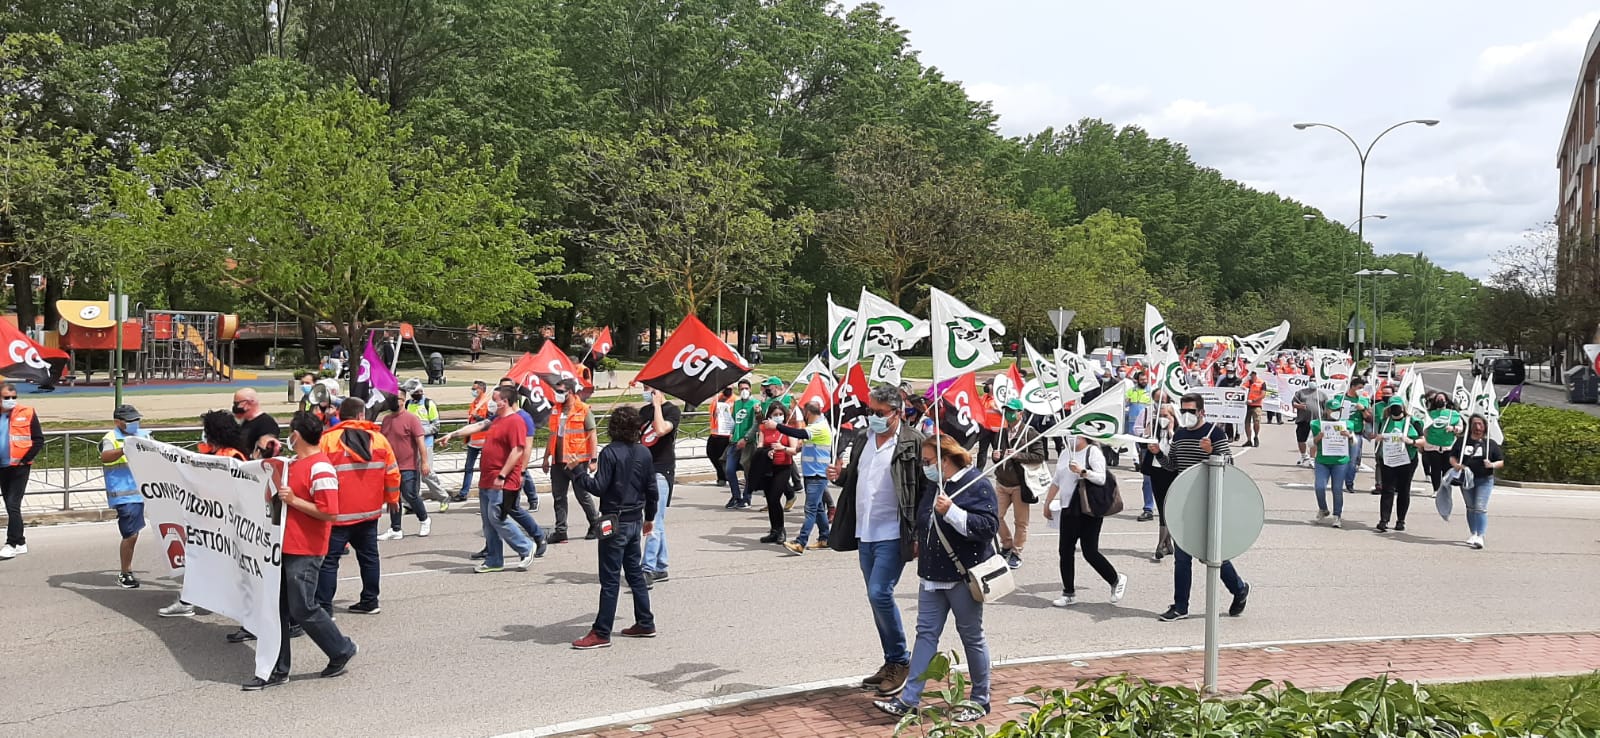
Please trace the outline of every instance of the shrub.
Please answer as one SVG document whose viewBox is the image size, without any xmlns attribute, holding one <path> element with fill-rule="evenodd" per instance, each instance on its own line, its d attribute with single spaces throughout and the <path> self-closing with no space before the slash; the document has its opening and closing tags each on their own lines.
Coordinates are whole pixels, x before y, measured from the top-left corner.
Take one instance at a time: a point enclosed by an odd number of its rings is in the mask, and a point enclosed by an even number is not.
<svg viewBox="0 0 1600 738">
<path fill-rule="evenodd" d="M 1512 404 L 1502 410 L 1501 425 L 1505 440 L 1503 447 L 1507 463 L 1502 473 L 1505 478 L 1519 481 L 1588 484 L 1600 484 L 1600 418 L 1580 411 L 1523 404 Z"/>
<path fill-rule="evenodd" d="M 599 359 L 597 364 L 600 371 L 615 371 L 620 367 L 621 361 L 611 356 L 606 356 Z"/>
<path fill-rule="evenodd" d="M 1032 711 L 993 730 L 984 726 L 952 724 L 940 708 L 929 708 L 903 719 L 895 735 L 919 735 L 937 738 L 993 736 L 997 738 L 1194 738 L 1295 737 L 1340 738 L 1437 738 L 1467 736 L 1516 738 L 1600 736 L 1600 715 L 1587 704 L 1597 684 L 1592 679 L 1571 687 L 1560 702 L 1495 720 L 1473 704 L 1431 694 L 1427 687 L 1381 677 L 1357 680 L 1337 694 L 1307 692 L 1287 683 L 1279 687 L 1265 680 L 1254 685 L 1240 698 L 1206 698 L 1187 687 L 1161 686 L 1135 677 L 1117 676 L 1082 682 L 1074 689 L 1030 689 L 1026 700 Z M 941 655 L 927 675 L 949 683 L 950 689 L 926 694 L 942 696 L 953 707 L 965 692 L 965 678 L 949 669 L 949 660 Z"/>
</svg>

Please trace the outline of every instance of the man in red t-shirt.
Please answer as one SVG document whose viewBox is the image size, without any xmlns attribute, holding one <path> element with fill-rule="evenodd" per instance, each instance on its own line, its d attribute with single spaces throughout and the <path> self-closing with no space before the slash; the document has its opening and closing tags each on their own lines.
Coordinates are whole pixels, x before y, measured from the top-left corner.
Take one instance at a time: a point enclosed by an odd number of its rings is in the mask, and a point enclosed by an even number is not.
<svg viewBox="0 0 1600 738">
<path fill-rule="evenodd" d="M 510 516 L 516 509 L 522 484 L 522 473 L 528 459 L 529 426 L 518 416 L 519 398 L 516 387 L 504 385 L 495 388 L 490 408 L 494 416 L 478 460 L 479 498 L 486 545 L 486 558 L 476 569 L 477 574 L 503 571 L 504 562 L 502 542 L 510 544 L 520 558 L 514 567 L 525 571 L 534 559 L 533 545 Z"/>
<path fill-rule="evenodd" d="M 330 614 L 316 603 L 316 589 L 322 560 L 328 549 L 331 526 L 339 511 L 337 474 L 332 464 L 319 447 L 324 423 L 310 411 L 299 411 L 291 419 L 289 440 L 297 458 L 288 465 L 287 484 L 275 476 L 277 497 L 284 507 L 280 601 L 280 648 L 276 665 L 268 679 L 253 678 L 242 686 L 244 691 L 257 691 L 286 682 L 291 664 L 290 620 L 298 623 L 310 638 L 331 660 L 319 674 L 324 678 L 345 674 L 349 662 L 358 651 L 356 644 L 343 634 L 334 623 Z"/>
</svg>

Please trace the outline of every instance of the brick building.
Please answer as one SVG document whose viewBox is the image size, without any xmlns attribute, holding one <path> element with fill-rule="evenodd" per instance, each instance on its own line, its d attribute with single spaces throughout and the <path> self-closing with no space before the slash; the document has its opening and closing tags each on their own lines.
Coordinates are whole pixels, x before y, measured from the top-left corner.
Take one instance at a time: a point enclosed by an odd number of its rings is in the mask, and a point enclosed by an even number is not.
<svg viewBox="0 0 1600 738">
<path fill-rule="evenodd" d="M 1555 219 L 1559 235 L 1557 261 L 1557 290 L 1565 296 L 1594 296 L 1600 286 L 1600 218 L 1600 139 L 1600 24 L 1586 45 L 1557 156 L 1559 201 Z M 1578 344 L 1590 342 L 1591 336 L 1573 335 L 1569 347 L 1569 357 Z M 1591 316 L 1586 322 L 1591 332 L 1600 316 Z"/>
</svg>

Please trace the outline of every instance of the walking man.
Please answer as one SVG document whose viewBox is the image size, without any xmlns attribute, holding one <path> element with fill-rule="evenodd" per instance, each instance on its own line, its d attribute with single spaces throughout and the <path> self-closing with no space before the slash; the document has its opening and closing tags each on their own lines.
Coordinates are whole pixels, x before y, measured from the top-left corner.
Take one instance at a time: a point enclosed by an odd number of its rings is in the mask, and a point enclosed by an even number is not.
<svg viewBox="0 0 1600 738">
<path fill-rule="evenodd" d="M 595 523 L 599 516 L 593 497 L 581 486 L 573 487 L 571 474 L 567 465 L 572 462 L 592 463 L 595 459 L 598 449 L 596 424 L 589 405 L 579 399 L 575 380 L 568 378 L 558 381 L 551 401 L 556 406 L 549 419 L 550 436 L 541 467 L 548 475 L 556 516 L 555 530 L 550 537 L 550 543 L 565 543 L 568 539 L 568 491 L 573 493 L 588 523 L 587 539 L 596 539 Z"/>
<path fill-rule="evenodd" d="M 995 470 L 995 477 L 1001 551 L 1011 569 L 1019 569 L 1023 560 L 1023 552 L 1027 541 L 1031 510 L 1030 496 L 1037 501 L 1040 490 L 1026 489 L 1028 468 L 1041 468 L 1045 462 L 1046 444 L 1037 431 L 1022 419 L 1022 400 L 1011 397 L 1004 410 L 1005 424 L 999 434 L 998 446 L 993 453 L 993 459 L 998 465 Z M 1013 515 L 1014 529 L 1007 521 L 1008 510 Z M 1010 458 L 1001 463 L 1008 453 Z"/>
<path fill-rule="evenodd" d="M 379 612 L 380 565 L 377 541 L 379 521 L 386 507 L 398 517 L 401 475 L 393 451 L 377 424 L 365 420 L 365 400 L 347 397 L 340 405 L 341 425 L 324 433 L 319 440 L 320 449 L 334 467 L 339 487 L 339 513 L 332 522 L 326 555 L 321 562 L 316 594 L 320 607 L 331 614 L 338 581 L 339 565 L 347 545 L 354 550 L 362 582 L 360 599 L 348 608 L 351 613 L 374 614 Z"/>
<path fill-rule="evenodd" d="M 132 560 L 139 533 L 145 526 L 143 498 L 125 458 L 123 450 L 124 439 L 131 436 L 149 438 L 149 434 L 138 427 L 141 416 L 137 409 L 130 405 L 121 405 L 112 413 L 115 427 L 102 438 L 100 458 L 104 467 L 104 477 L 109 507 L 117 513 L 118 530 L 121 536 L 119 585 L 124 588 L 138 588 L 140 584 L 131 571 Z"/>
<path fill-rule="evenodd" d="M 808 547 L 808 538 L 814 526 L 818 532 L 817 542 L 810 548 L 827 549 L 830 532 L 826 501 L 827 470 L 832 464 L 832 450 L 833 434 L 819 400 L 813 399 L 801 408 L 805 423 L 804 428 L 797 428 L 769 420 L 764 422 L 767 428 L 777 430 L 785 435 L 804 441 L 799 458 L 805 493 L 805 518 L 797 538 L 784 544 L 793 554 L 803 554 Z"/>
<path fill-rule="evenodd" d="M 413 413 L 401 410 L 397 396 L 385 398 L 385 413 L 380 426 L 381 433 L 392 449 L 400 475 L 399 490 L 401 499 L 418 518 L 420 525 L 418 535 L 426 538 L 431 532 L 431 521 L 419 491 L 420 477 L 428 472 L 427 453 L 424 443 L 424 429 L 419 418 Z M 398 540 L 403 538 L 402 522 L 404 513 L 397 506 L 390 511 L 390 528 L 378 536 L 379 541 Z"/>
<path fill-rule="evenodd" d="M 640 412 L 643 423 L 641 443 L 651 451 L 657 489 L 657 510 L 652 522 L 652 530 L 645 537 L 643 567 L 647 578 L 651 583 L 668 580 L 668 549 L 665 537 L 665 518 L 675 480 L 675 443 L 682 411 L 667 399 L 664 393 L 645 385 L 643 392 L 647 406 Z"/>
<path fill-rule="evenodd" d="M 425 396 L 422 383 L 414 378 L 406 381 L 406 389 L 409 393 L 409 399 L 406 403 L 406 410 L 416 414 L 422 424 L 426 454 L 421 461 L 422 468 L 426 470 L 419 475 L 420 482 L 429 489 L 429 498 L 445 502 L 449 501 L 450 497 L 444 490 L 440 479 L 433 471 L 431 457 L 439 426 L 439 414 L 437 404 Z"/>
<path fill-rule="evenodd" d="M 486 541 L 485 559 L 474 571 L 478 573 L 502 572 L 504 563 L 502 542 L 509 543 L 520 559 L 514 568 L 525 571 L 533 560 L 533 546 L 518 525 L 512 524 L 511 515 L 518 506 L 523 469 L 529 449 L 529 423 L 519 417 L 519 396 L 514 386 L 502 385 L 495 389 L 491 409 L 496 413 L 479 459 L 479 496 L 483 530 Z"/>
<path fill-rule="evenodd" d="M 14 384 L 7 382 L 0 385 L 0 495 L 3 499 L 7 516 L 6 543 L 0 550 L 0 559 L 10 559 L 28 552 L 24 530 L 22 503 L 33 461 L 43 448 L 45 440 L 39 420 L 33 408 L 18 404 L 18 390 Z"/>
<path fill-rule="evenodd" d="M 1180 428 L 1173 434 L 1167 455 L 1171 462 L 1174 474 L 1179 474 L 1215 455 L 1222 456 L 1229 464 L 1233 463 L 1230 444 L 1225 432 L 1216 424 L 1205 422 L 1204 398 L 1191 392 L 1180 399 L 1179 422 Z M 1163 622 L 1170 622 L 1187 618 L 1189 613 L 1189 599 L 1192 580 L 1192 556 L 1174 543 L 1174 602 L 1158 619 Z M 1233 597 L 1228 614 L 1238 618 L 1245 610 L 1251 586 L 1239 577 L 1231 561 L 1222 563 L 1221 579 Z M 1154 454 L 1160 451 L 1158 446 L 1151 444 L 1150 452 Z"/>
<path fill-rule="evenodd" d="M 466 501 L 472 485 L 476 461 L 482 448 L 486 431 L 469 435 L 466 447 L 466 455 L 464 466 L 463 482 L 460 492 L 451 500 L 457 502 Z M 488 409 L 489 396 L 487 384 L 481 380 L 473 381 L 467 421 L 468 425 L 488 420 L 490 416 Z"/>
<path fill-rule="evenodd" d="M 748 436 L 756 419 L 758 401 L 751 396 L 751 383 L 748 378 L 739 379 L 737 394 L 738 398 L 732 405 L 733 423 L 731 438 L 741 440 Z M 729 504 L 724 507 L 731 509 L 744 509 L 749 507 L 751 495 L 748 485 L 748 473 L 746 477 L 746 487 L 742 492 L 738 476 L 741 454 L 729 452 L 724 455 L 724 473 L 729 485 L 731 496 Z"/>
</svg>

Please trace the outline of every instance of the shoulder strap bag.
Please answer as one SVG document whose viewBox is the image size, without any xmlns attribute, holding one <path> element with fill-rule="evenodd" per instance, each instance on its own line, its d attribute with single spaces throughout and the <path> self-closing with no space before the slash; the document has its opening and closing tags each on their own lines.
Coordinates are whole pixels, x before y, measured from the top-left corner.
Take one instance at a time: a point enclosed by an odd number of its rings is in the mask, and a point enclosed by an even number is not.
<svg viewBox="0 0 1600 738">
<path fill-rule="evenodd" d="M 988 558 L 969 568 L 964 565 L 954 551 L 944 533 L 935 512 L 931 524 L 938 536 L 944 549 L 968 587 L 972 597 L 976 602 L 983 603 L 994 601 L 1015 590 L 1015 579 L 1006 559 L 998 554 L 1000 547 L 997 537 L 994 546 L 995 553 Z"/>
</svg>

